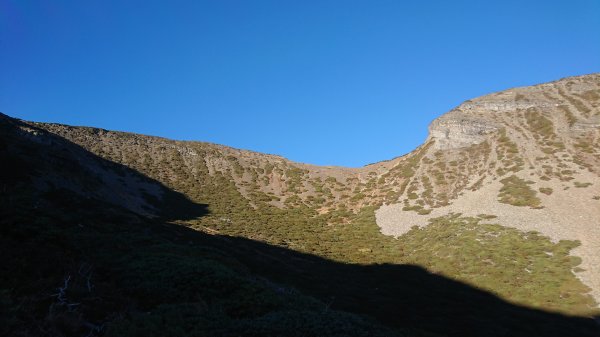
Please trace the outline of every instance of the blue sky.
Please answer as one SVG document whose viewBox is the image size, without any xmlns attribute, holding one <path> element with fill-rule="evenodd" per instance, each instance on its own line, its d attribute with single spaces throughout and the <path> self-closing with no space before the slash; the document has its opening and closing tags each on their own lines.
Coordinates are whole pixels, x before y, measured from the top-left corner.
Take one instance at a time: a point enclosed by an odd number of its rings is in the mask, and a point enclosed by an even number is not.
<svg viewBox="0 0 600 337">
<path fill-rule="evenodd" d="M 429 122 L 469 98 L 504 89 L 600 71 L 600 0 L 542 1 L 357 1 L 353 0 L 197 1 L 118 1 L 114 0 L 60 1 L 0 0 L 0 111 L 21 119 L 91 126 L 162 136 L 175 139 L 206 141 L 280 155 L 297 161 L 327 165 L 359 166 L 401 155 L 415 149 L 426 137 Z"/>
</svg>

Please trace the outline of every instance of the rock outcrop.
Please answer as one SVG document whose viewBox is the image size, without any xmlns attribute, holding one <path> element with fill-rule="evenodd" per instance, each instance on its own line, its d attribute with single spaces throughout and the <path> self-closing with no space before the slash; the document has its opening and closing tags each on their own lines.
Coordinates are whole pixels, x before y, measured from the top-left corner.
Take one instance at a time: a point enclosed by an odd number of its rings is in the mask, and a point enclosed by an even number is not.
<svg viewBox="0 0 600 337">
<path fill-rule="evenodd" d="M 464 147 L 481 143 L 486 139 L 486 136 L 498 130 L 499 127 L 493 122 L 485 119 L 471 116 L 458 110 L 455 110 L 433 121 L 429 127 L 429 138 L 435 141 L 434 146 L 437 149 L 451 149 Z"/>
</svg>

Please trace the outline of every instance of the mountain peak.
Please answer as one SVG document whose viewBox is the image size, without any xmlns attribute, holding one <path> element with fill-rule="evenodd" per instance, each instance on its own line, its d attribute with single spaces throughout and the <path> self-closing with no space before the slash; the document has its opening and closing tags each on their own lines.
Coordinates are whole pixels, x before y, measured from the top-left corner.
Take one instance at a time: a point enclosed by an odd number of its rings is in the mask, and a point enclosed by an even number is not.
<svg viewBox="0 0 600 337">
<path fill-rule="evenodd" d="M 490 135 L 502 128 L 511 128 L 516 119 L 522 118 L 522 113 L 528 111 L 538 111 L 555 116 L 554 121 L 558 129 L 562 130 L 566 128 L 574 130 L 598 127 L 600 120 L 600 114 L 591 111 L 597 110 L 597 98 L 600 94 L 600 73 L 569 77 L 557 81 L 531 86 L 514 88 L 466 101 L 454 109 L 433 121 L 429 128 L 430 134 L 428 138 L 435 141 L 435 148 L 440 149 L 459 148 L 481 143 L 487 139 L 486 135 Z M 564 115 L 566 119 L 559 118 Z"/>
</svg>

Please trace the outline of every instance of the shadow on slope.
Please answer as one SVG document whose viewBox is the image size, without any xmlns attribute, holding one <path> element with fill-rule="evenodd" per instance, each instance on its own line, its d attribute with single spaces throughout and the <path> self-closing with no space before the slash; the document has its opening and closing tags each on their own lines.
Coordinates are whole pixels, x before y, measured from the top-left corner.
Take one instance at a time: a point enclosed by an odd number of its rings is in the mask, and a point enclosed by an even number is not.
<svg viewBox="0 0 600 337">
<path fill-rule="evenodd" d="M 120 206 L 140 215 L 165 220 L 187 220 L 203 216 L 208 213 L 207 205 L 194 203 L 188 200 L 186 196 L 170 189 L 161 183 L 142 174 L 126 166 L 104 159 L 65 139 L 33 125 L 7 116 L 0 113 L 0 151 L 3 160 L 0 166 L 0 187 L 6 188 L 22 179 L 35 187 L 36 192 L 41 193 L 65 189 L 83 198 L 101 200 L 110 204 Z"/>
<path fill-rule="evenodd" d="M 158 184 L 125 167 L 105 161 L 55 136 L 49 135 L 50 142 L 19 128 L 19 122 L 0 120 L 0 257 L 0 335 L 94 336 L 104 334 L 116 336 L 287 335 L 338 335 L 559 336 L 597 336 L 599 331 L 592 319 L 565 316 L 516 306 L 488 293 L 429 272 L 417 266 L 397 265 L 349 265 L 243 238 L 210 235 L 167 222 L 200 216 L 206 212 L 206 205 L 195 205 L 186 198 L 159 185 L 166 197 L 167 208 L 155 200 L 149 203 L 163 214 L 163 219 L 140 216 L 135 205 L 123 208 L 115 197 L 103 189 L 106 175 L 115 170 L 145 183 Z M 111 191 L 134 196 L 138 193 L 123 188 Z M 96 170 L 93 161 L 101 162 L 107 169 Z M 337 311 L 341 310 L 369 316 L 375 320 Z"/>
<path fill-rule="evenodd" d="M 600 331 L 590 318 L 573 317 L 532 309 L 509 303 L 490 293 L 442 276 L 433 274 L 418 266 L 410 265 L 356 265 L 340 263 L 242 238 L 227 238 L 241 261 L 251 267 L 252 271 L 284 284 L 288 284 L 322 300 L 333 308 L 372 316 L 389 326 L 416 328 L 451 336 L 546 336 L 597 335 Z"/>
</svg>

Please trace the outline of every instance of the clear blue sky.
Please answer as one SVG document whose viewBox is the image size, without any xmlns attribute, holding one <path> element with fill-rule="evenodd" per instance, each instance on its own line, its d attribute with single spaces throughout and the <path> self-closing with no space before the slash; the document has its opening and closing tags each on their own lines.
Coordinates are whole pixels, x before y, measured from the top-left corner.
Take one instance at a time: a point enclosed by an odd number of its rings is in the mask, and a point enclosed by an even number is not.
<svg viewBox="0 0 600 337">
<path fill-rule="evenodd" d="M 197 1 L 124 1 L 118 0 L 60 1 L 0 0 L 0 111 L 21 119 L 91 126 L 163 136 L 176 139 L 208 141 L 250 150 L 283 155 L 293 160 L 312 163 L 359 166 L 410 152 L 426 138 L 429 122 L 469 98 L 504 89 L 600 71 L 600 0 L 540 1 L 355 1 L 351 0 Z"/>
</svg>

